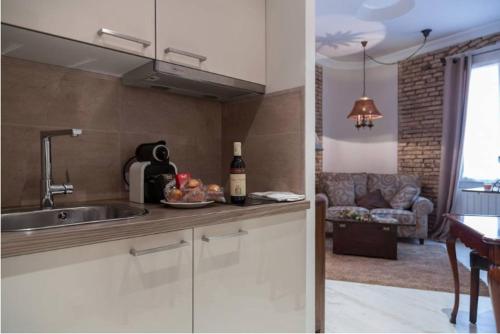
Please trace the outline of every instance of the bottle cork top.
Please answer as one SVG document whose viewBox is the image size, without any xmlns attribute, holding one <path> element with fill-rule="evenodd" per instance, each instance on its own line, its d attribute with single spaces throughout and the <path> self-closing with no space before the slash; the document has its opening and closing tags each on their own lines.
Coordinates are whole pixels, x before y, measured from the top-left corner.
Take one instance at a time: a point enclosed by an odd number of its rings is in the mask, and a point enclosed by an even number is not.
<svg viewBox="0 0 500 334">
<path fill-rule="evenodd" d="M 233 148 L 234 156 L 241 156 L 241 142 L 234 142 L 233 144 Z"/>
</svg>

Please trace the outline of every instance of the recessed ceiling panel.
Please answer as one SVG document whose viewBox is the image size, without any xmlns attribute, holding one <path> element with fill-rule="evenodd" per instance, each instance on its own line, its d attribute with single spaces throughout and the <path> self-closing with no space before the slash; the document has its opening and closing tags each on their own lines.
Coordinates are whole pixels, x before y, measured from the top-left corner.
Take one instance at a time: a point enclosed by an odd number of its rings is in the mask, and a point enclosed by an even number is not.
<svg viewBox="0 0 500 334">
<path fill-rule="evenodd" d="M 318 55 L 340 61 L 352 62 L 361 60 L 362 49 L 359 42 L 365 38 L 368 42 L 368 50 L 371 55 L 378 57 L 418 45 L 422 42 L 421 30 L 427 28 L 433 29 L 428 41 L 445 37 L 500 21 L 500 0 L 483 0 L 479 1 L 471 0 L 316 0 L 316 46 Z"/>
</svg>

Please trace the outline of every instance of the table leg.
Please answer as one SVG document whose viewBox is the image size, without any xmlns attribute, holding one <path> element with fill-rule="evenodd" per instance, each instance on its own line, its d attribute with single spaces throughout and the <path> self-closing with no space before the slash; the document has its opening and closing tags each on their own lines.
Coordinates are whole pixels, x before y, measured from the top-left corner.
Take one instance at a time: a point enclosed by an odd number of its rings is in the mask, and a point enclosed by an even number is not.
<svg viewBox="0 0 500 334">
<path fill-rule="evenodd" d="M 472 324 L 476 324 L 477 320 L 477 315 L 479 295 L 480 278 L 479 277 L 479 269 L 477 268 L 471 268 L 471 276 L 470 297 L 469 320 Z"/>
<path fill-rule="evenodd" d="M 451 238 L 446 241 L 447 250 L 453 275 L 454 283 L 454 290 L 455 296 L 454 305 L 451 313 L 450 320 L 451 323 L 455 324 L 458 311 L 459 303 L 460 289 L 458 269 L 456 254 L 456 250 L 455 246 L 456 240 L 455 238 Z"/>
<path fill-rule="evenodd" d="M 500 245 L 495 246 L 490 248 L 490 256 L 491 264 L 488 271 L 488 278 L 490 297 L 492 303 L 493 309 L 496 325 L 497 332 L 500 332 Z"/>
</svg>

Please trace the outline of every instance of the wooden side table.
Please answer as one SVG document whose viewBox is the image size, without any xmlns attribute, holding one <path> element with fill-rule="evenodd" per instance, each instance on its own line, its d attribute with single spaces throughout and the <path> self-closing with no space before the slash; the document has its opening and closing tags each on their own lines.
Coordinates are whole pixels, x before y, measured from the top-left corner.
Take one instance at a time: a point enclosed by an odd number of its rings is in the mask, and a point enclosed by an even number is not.
<svg viewBox="0 0 500 334">
<path fill-rule="evenodd" d="M 459 279 L 455 245 L 458 238 L 461 241 L 468 247 L 476 251 L 481 256 L 488 258 L 489 262 L 488 277 L 488 281 L 490 296 L 492 302 L 497 332 L 500 332 L 500 217 L 490 216 L 445 214 L 445 218 L 450 222 L 450 235 L 446 243 L 454 280 L 454 284 L 455 300 L 450 319 L 450 323 L 456 323 L 456 317 L 458 312 L 460 291 Z"/>
</svg>

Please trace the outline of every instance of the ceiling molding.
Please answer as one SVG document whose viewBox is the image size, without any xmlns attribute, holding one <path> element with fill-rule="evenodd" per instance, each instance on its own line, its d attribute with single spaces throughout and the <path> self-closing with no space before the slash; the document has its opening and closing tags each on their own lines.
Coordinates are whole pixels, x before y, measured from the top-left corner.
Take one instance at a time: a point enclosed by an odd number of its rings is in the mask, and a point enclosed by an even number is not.
<svg viewBox="0 0 500 334">
<path fill-rule="evenodd" d="M 433 40 L 427 42 L 424 48 L 419 53 L 419 55 L 435 51 L 477 38 L 500 32 L 500 19 L 487 24 L 459 32 Z M 357 62 L 345 61 L 339 61 L 316 53 L 316 63 L 320 65 L 332 68 L 348 70 L 359 69 L 362 65 L 362 61 Z M 383 56 L 377 57 L 377 60 L 385 62 L 394 62 L 403 59 L 416 49 L 417 45 L 397 51 Z M 382 66 L 371 61 L 367 60 L 367 67 L 373 67 Z"/>
</svg>

